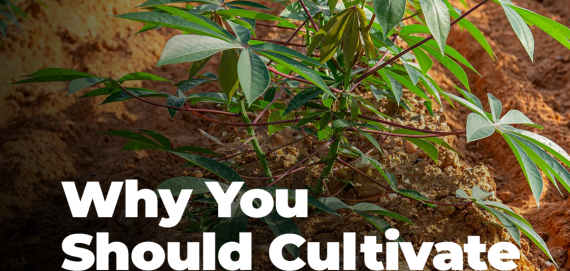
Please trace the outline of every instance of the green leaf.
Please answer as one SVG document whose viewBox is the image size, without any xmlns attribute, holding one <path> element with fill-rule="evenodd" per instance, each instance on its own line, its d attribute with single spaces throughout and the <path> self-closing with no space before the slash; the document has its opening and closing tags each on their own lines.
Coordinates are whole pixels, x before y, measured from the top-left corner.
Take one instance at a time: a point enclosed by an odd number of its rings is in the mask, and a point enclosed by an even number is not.
<svg viewBox="0 0 570 271">
<path fill-rule="evenodd" d="M 279 16 L 295 20 L 309 20 L 302 6 L 299 2 L 294 2 L 286 7 Z M 322 12 L 328 12 L 327 10 L 312 1 L 304 1 L 305 4 L 309 13 L 313 17 Z"/>
<path fill-rule="evenodd" d="M 169 151 L 172 153 L 182 158 L 191 163 L 199 166 L 211 172 L 225 180 L 229 182 L 243 182 L 243 179 L 234 170 L 227 166 L 221 163 L 211 159 L 192 154 L 182 152 L 174 151 Z"/>
<path fill-rule="evenodd" d="M 220 157 L 224 157 L 222 155 L 205 148 L 198 147 L 194 146 L 186 146 L 178 148 L 177 148 L 172 151 L 181 152 L 193 152 L 207 154 L 214 156 Z"/>
<path fill-rule="evenodd" d="M 477 203 L 480 205 L 484 205 L 493 207 L 501 210 L 502 211 L 526 224 L 531 227 L 532 227 L 530 223 L 525 219 L 521 216 L 517 214 L 509 207 L 501 203 L 496 202 L 492 201 L 478 201 Z"/>
<path fill-rule="evenodd" d="M 295 95 L 290 101 L 282 115 L 285 115 L 302 106 L 307 102 L 313 99 L 319 95 L 323 93 L 323 91 L 319 89 L 315 89 L 311 88 L 303 91 Z"/>
<path fill-rule="evenodd" d="M 170 94 L 156 91 L 142 88 L 134 88 L 126 87 L 126 89 L 132 94 L 138 97 L 150 97 L 167 98 L 171 96 Z M 115 92 L 108 96 L 101 104 L 102 105 L 116 102 L 120 102 L 128 100 L 133 99 L 133 97 L 125 92 L 121 90 L 122 91 Z"/>
<path fill-rule="evenodd" d="M 69 95 L 89 87 L 91 87 L 104 82 L 108 79 L 107 78 L 91 77 L 86 77 L 82 78 L 75 79 L 69 83 L 69 90 L 67 95 Z"/>
<path fill-rule="evenodd" d="M 403 88 L 401 84 L 395 79 L 391 76 L 387 74 L 384 70 L 379 70 L 378 72 L 384 80 L 390 89 L 394 97 L 394 100 L 397 102 L 398 106 L 403 95 Z"/>
<path fill-rule="evenodd" d="M 178 9 L 176 17 L 170 14 L 159 12 L 142 12 L 128 13 L 115 16 L 120 18 L 147 23 L 179 30 L 195 34 L 224 40 L 229 42 L 232 39 L 226 34 L 219 33 L 221 30 L 217 29 L 211 22 L 205 21 L 209 19 L 202 19 L 200 15 L 187 13 L 184 15 L 178 12 L 185 12 Z M 174 10 L 163 7 L 161 8 L 174 12 Z M 184 16 L 184 18 L 180 17 Z"/>
<path fill-rule="evenodd" d="M 532 121 L 521 112 L 517 110 L 511 110 L 504 115 L 497 124 L 501 125 L 522 124 L 541 129 L 543 128 L 542 126 L 534 124 Z"/>
<path fill-rule="evenodd" d="M 483 200 L 488 197 L 493 195 L 493 194 L 480 188 L 479 186 L 475 185 L 472 190 L 472 194 L 474 199 L 478 202 Z"/>
<path fill-rule="evenodd" d="M 377 140 L 369 134 L 359 129 L 358 129 L 361 134 L 370 142 L 381 152 L 382 152 L 382 150 Z"/>
<path fill-rule="evenodd" d="M 161 134 L 157 132 L 149 130 L 141 129 L 140 130 L 140 131 L 146 134 L 161 144 L 164 148 L 169 149 L 171 148 L 171 144 L 170 140 Z"/>
<path fill-rule="evenodd" d="M 258 51 L 258 50 L 268 52 L 279 54 L 287 57 L 296 58 L 309 63 L 316 66 L 322 67 L 323 65 L 317 61 L 300 53 L 297 51 L 277 44 L 267 43 L 262 44 L 254 45 L 250 47 L 252 49 Z"/>
<path fill-rule="evenodd" d="M 374 12 L 376 15 L 376 20 L 380 25 L 383 33 L 382 38 L 384 40 L 390 31 L 402 20 L 405 13 L 406 5 L 406 0 L 374 0 L 373 3 Z"/>
<path fill-rule="evenodd" d="M 255 2 L 242 0 L 239 0 L 237 1 L 226 2 L 227 5 L 231 5 L 246 6 L 261 9 L 270 10 L 274 10 L 266 6 Z"/>
<path fill-rule="evenodd" d="M 351 207 L 352 210 L 358 213 L 359 212 L 365 212 L 378 214 L 384 216 L 390 217 L 407 223 L 410 224 L 414 224 L 412 221 L 405 217 L 401 215 L 384 209 L 374 204 L 365 202 L 363 203 L 359 203 Z"/>
<path fill-rule="evenodd" d="M 349 13 L 349 9 L 346 9 L 333 17 L 313 36 L 313 39 L 311 43 L 307 49 L 307 55 L 310 56 L 318 46 L 329 33 L 334 26 L 341 22 L 345 22 L 346 18 Z"/>
<path fill-rule="evenodd" d="M 188 70 L 189 74 L 188 76 L 188 80 L 190 80 L 194 78 L 199 72 L 208 62 L 211 58 L 213 56 L 211 56 L 201 60 L 193 62 L 191 66 Z"/>
<path fill-rule="evenodd" d="M 522 17 L 507 4 L 501 3 L 501 5 L 505 11 L 508 19 L 516 34 L 520 41 L 532 60 L 533 60 L 535 46 L 534 39 L 532 33 L 530 29 Z"/>
<path fill-rule="evenodd" d="M 326 93 L 333 97 L 335 97 L 334 95 L 327 85 L 323 80 L 315 71 L 301 63 L 296 61 L 292 59 L 278 54 L 267 52 L 259 52 L 264 56 L 272 60 L 277 63 L 282 65 L 289 69 L 298 74 L 302 77 L 314 84 Z"/>
<path fill-rule="evenodd" d="M 360 33 L 360 28 L 358 16 L 355 14 L 351 16 L 351 19 L 348 23 L 346 30 L 349 31 L 344 37 L 343 42 L 343 48 L 344 64 L 346 69 L 348 70 L 352 69 L 352 65 L 353 59 L 358 48 L 359 48 L 361 36 Z"/>
<path fill-rule="evenodd" d="M 536 165 L 531 159 L 525 152 L 523 148 L 508 135 L 503 133 L 504 138 L 509 145 L 518 161 L 528 182 L 538 207 L 539 205 L 540 197 L 543 191 L 543 182 L 542 177 L 539 170 Z"/>
<path fill-rule="evenodd" d="M 251 30 L 243 26 L 233 22 L 229 20 L 227 20 L 228 25 L 230 25 L 238 40 L 240 42 L 243 44 L 248 44 L 251 38 Z M 241 21 L 239 20 L 234 20 L 237 21 Z"/>
<path fill-rule="evenodd" d="M 546 172 L 552 173 L 569 192 L 570 190 L 570 172 L 565 168 L 557 161 L 545 151 L 537 145 L 515 134 L 509 134 L 525 151 L 529 156 L 539 167 L 543 172 L 548 173 Z M 557 186 L 556 180 L 549 176 L 554 185 Z"/>
<path fill-rule="evenodd" d="M 356 14 L 349 12 L 346 16 L 342 16 L 338 23 L 335 24 L 325 36 L 320 50 L 320 62 L 324 63 L 332 58 L 335 54 L 337 50 L 340 46 L 342 41 L 347 33 L 345 30 L 349 23 L 352 21 Z M 312 41 L 316 43 L 316 40 Z"/>
<path fill-rule="evenodd" d="M 223 91 L 228 98 L 228 102 L 232 98 L 234 93 L 237 89 L 239 85 L 238 70 L 238 56 L 234 49 L 222 51 L 222 55 L 218 69 L 218 76 L 220 85 Z"/>
<path fill-rule="evenodd" d="M 138 141 L 154 146 L 161 148 L 163 147 L 160 145 L 148 138 L 144 136 L 134 132 L 122 130 L 114 130 L 116 131 L 102 132 L 102 134 L 106 134 L 116 136 L 132 139 Z"/>
<path fill-rule="evenodd" d="M 430 99 L 425 93 L 425 92 L 416 86 L 410 81 L 403 77 L 389 70 L 386 70 L 386 74 L 392 77 L 419 97 L 429 101 Z"/>
<path fill-rule="evenodd" d="M 250 10 L 240 9 L 230 9 L 226 10 L 216 10 L 216 13 L 222 15 L 238 16 L 238 17 L 258 20 L 275 21 L 284 21 L 284 19 L 270 14 L 258 12 Z"/>
<path fill-rule="evenodd" d="M 352 126 L 351 123 L 346 120 L 342 119 L 338 119 L 333 122 L 333 126 L 332 127 L 336 129 L 339 128 L 344 128 Z"/>
<path fill-rule="evenodd" d="M 495 131 L 495 125 L 487 119 L 475 113 L 471 113 L 468 117 L 466 127 L 466 131 L 467 143 L 475 141 L 491 136 Z"/>
<path fill-rule="evenodd" d="M 322 116 L 319 122 L 319 129 L 321 130 L 328 126 L 329 122 L 330 123 L 332 116 L 330 112 L 325 112 Z"/>
<path fill-rule="evenodd" d="M 458 22 L 458 24 L 460 27 L 468 31 L 471 35 L 489 55 L 495 61 L 496 56 L 492 48 L 480 29 L 466 19 L 463 19 Z M 453 19 L 457 19 L 461 16 L 449 2 L 448 0 L 444 0 Z"/>
<path fill-rule="evenodd" d="M 569 49 L 570 49 L 570 29 L 567 27 L 549 18 L 535 13 L 529 10 L 519 7 L 513 6 L 509 6 L 512 8 L 520 15 L 525 19 L 533 24 L 545 32 L 558 41 L 563 45 Z"/>
<path fill-rule="evenodd" d="M 526 139 L 546 150 L 551 154 L 568 166 L 570 167 L 570 155 L 561 147 L 549 139 L 545 137 L 525 130 L 517 129 L 513 127 L 509 126 L 502 126 L 501 129 L 505 130 L 511 133 L 513 133 Z"/>
<path fill-rule="evenodd" d="M 157 65 L 157 66 L 197 61 L 209 57 L 214 54 L 224 50 L 230 49 L 243 48 L 241 44 L 229 42 L 215 38 L 203 36 L 189 35 L 178 35 L 173 37 L 166 43 L 165 48 Z"/>
<path fill-rule="evenodd" d="M 416 138 L 406 138 L 406 140 L 407 140 L 415 145 L 427 154 L 430 158 L 436 162 L 438 161 L 439 152 L 437 148 L 432 144 L 425 140 Z"/>
<path fill-rule="evenodd" d="M 167 81 L 165 82 L 172 81 L 156 75 L 144 72 L 135 72 L 137 73 L 132 73 L 124 76 L 117 80 L 120 84 L 126 81 L 135 81 L 139 80 L 148 81 Z"/>
<path fill-rule="evenodd" d="M 47 68 L 38 71 L 29 75 L 23 76 L 27 78 L 12 84 L 38 83 L 43 82 L 66 81 L 72 81 L 76 79 L 88 77 L 96 77 L 90 74 L 72 70 L 59 68 Z"/>
<path fill-rule="evenodd" d="M 241 52 L 238 63 L 238 74 L 241 87 L 248 103 L 250 105 L 259 97 L 263 94 L 270 84 L 270 74 L 265 64 L 258 55 L 254 53 L 250 48 Z"/>
<path fill-rule="evenodd" d="M 417 48 L 413 50 L 414 54 L 418 63 L 423 74 L 426 75 L 429 70 L 433 67 L 433 62 L 429 56 L 421 49 Z"/>
<path fill-rule="evenodd" d="M 504 213 L 481 204 L 477 204 L 495 216 L 503 225 L 516 242 L 520 245 L 520 232 L 517 226 L 511 222 L 511 219 Z"/>
<path fill-rule="evenodd" d="M 363 213 L 359 212 L 354 212 L 359 215 L 365 219 L 370 223 L 378 230 L 383 233 L 385 233 L 387 230 L 392 228 L 390 224 L 383 220 L 377 217 Z M 400 240 L 395 240 L 398 241 Z"/>
<path fill-rule="evenodd" d="M 448 8 L 442 0 L 420 0 L 420 4 L 426 20 L 427 25 L 439 46 L 442 53 L 442 55 L 445 51 L 446 42 L 450 31 L 450 16 Z"/>
<path fill-rule="evenodd" d="M 491 111 L 491 114 L 494 122 L 498 122 L 500 120 L 502 111 L 502 104 L 496 97 L 489 93 L 487 94 Z"/>
</svg>

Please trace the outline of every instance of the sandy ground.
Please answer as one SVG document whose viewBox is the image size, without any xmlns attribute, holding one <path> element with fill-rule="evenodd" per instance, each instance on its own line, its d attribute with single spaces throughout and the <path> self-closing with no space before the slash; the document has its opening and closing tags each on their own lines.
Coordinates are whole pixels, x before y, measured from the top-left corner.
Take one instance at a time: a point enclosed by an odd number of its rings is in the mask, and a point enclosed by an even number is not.
<svg viewBox="0 0 570 271">
<path fill-rule="evenodd" d="M 64 257 L 60 249 L 61 240 L 71 233 L 82 232 L 90 234 L 102 231 L 112 232 L 111 239 L 123 241 L 130 246 L 149 240 L 157 242 L 197 240 L 198 236 L 180 232 L 186 225 L 170 230 L 159 228 L 157 219 L 136 219 L 133 228 L 120 222 L 118 218 L 124 205 L 120 203 L 113 219 L 98 219 L 92 214 L 86 219 L 71 219 L 60 181 L 76 181 L 81 185 L 88 181 L 99 181 L 106 190 L 112 181 L 137 178 L 141 187 L 154 188 L 164 179 L 194 173 L 182 170 L 183 162 L 165 153 L 153 152 L 119 152 L 125 140 L 96 133 L 115 129 L 134 130 L 141 128 L 159 131 L 170 137 L 176 146 L 194 145 L 210 147 L 211 143 L 197 134 L 196 128 L 203 127 L 229 144 L 233 144 L 233 134 L 222 137 L 223 131 L 234 132 L 221 127 L 211 126 L 188 115 L 180 114 L 172 121 L 165 110 L 134 102 L 98 106 L 101 100 L 76 99 L 78 95 L 65 96 L 65 84 L 50 84 L 2 87 L 0 91 L 0 217 L 4 229 L 0 234 L 0 253 L 8 260 L 0 263 L 0 270 L 58 270 Z M 25 8 L 31 14 L 21 30 L 13 29 L 5 47 L 0 49 L 0 85 L 13 82 L 23 75 L 48 67 L 66 67 L 104 76 L 118 77 L 134 71 L 149 71 L 176 81 L 184 77 L 185 66 L 172 66 L 153 68 L 165 42 L 174 33 L 162 31 L 133 35 L 139 28 L 139 24 L 104 16 L 132 11 L 141 1 L 54 1 L 46 1 L 48 10 L 33 3 Z M 507 107 L 523 111 L 534 121 L 547 127 L 542 133 L 558 142 L 565 149 L 570 149 L 570 101 L 566 94 L 569 90 L 570 53 L 555 41 L 536 30 L 537 48 L 535 62 L 531 63 L 517 40 L 501 10 L 491 4 L 474 14 L 474 20 L 488 36 L 499 58 L 494 63 L 467 34 L 454 30 L 450 43 L 465 55 L 482 74 L 483 78 L 470 74 L 474 93 L 483 99 L 488 91 L 495 94 Z M 569 270 L 570 218 L 568 193 L 561 195 L 548 185 L 540 210 L 536 208 L 521 170 L 506 145 L 493 138 L 465 146 L 465 138 L 459 138 L 453 143 L 467 156 L 460 161 L 451 154 L 443 153 L 446 158 L 439 164 L 425 162 L 417 166 L 415 162 L 422 154 L 405 152 L 401 140 L 386 141 L 387 155 L 379 158 L 400 178 L 408 177 L 415 188 L 438 200 L 453 199 L 455 189 L 479 184 L 490 190 L 497 189 L 499 198 L 529 219 L 537 231 L 545 238 L 557 261 Z M 405 239 L 412 241 L 451 240 L 461 242 L 470 234 L 482 235 L 490 243 L 505 239 L 504 231 L 486 222 L 484 214 L 473 209 L 443 210 L 434 211 L 406 201 L 380 199 L 378 205 L 400 212 L 413 219 L 417 226 L 400 227 Z M 374 230 L 360 219 L 350 216 L 341 221 L 324 215 L 318 215 L 311 219 L 298 222 L 303 233 L 318 242 L 337 240 L 343 231 L 357 231 L 360 235 L 373 234 Z M 570 1 L 541 1 L 521 0 L 516 3 L 569 25 Z M 441 129 L 447 129 L 446 119 L 452 129 L 462 129 L 468 111 L 450 109 L 436 119 L 430 118 L 414 125 L 434 124 Z M 315 147 L 309 142 L 301 142 L 270 160 L 278 167 L 285 167 Z M 534 270 L 548 267 L 544 257 L 534 246 L 525 244 L 523 248 L 531 261 L 521 261 L 520 270 Z M 251 231 L 257 233 L 256 248 L 263 251 L 266 239 L 272 238 L 264 226 L 253 223 Z M 284 133 L 275 137 L 263 139 L 264 146 L 286 142 L 296 134 Z M 176 90 L 167 83 L 145 83 L 144 87 L 171 92 Z M 365 198 L 370 189 L 342 192 L 344 198 Z M 200 87 L 197 91 L 218 91 L 218 86 L 212 83 Z M 295 178 L 310 182 L 314 173 L 302 172 Z M 453 82 L 438 74 L 439 82 L 448 86 Z M 206 69 L 214 73 L 218 64 L 216 59 Z M 408 120 L 420 112 L 408 112 L 401 117 Z M 418 167 L 422 169 L 414 174 L 406 173 Z M 365 186 L 367 181 L 350 176 Z M 254 158 L 242 157 L 244 165 Z M 279 36 L 284 33 L 269 33 L 264 34 Z M 261 255 L 258 262 L 268 262 Z M 247 168 L 252 174 L 257 169 Z"/>
</svg>

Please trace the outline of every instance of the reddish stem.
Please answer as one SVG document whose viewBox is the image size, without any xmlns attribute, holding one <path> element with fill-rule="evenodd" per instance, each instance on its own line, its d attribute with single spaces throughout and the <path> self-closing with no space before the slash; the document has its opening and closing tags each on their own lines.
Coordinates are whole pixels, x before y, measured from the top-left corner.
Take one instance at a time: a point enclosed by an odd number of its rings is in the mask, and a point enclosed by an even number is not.
<svg viewBox="0 0 570 271">
<path fill-rule="evenodd" d="M 287 170 L 287 172 L 286 172 L 276 179 L 271 183 L 266 186 L 269 187 L 275 185 L 275 184 L 286 176 L 290 174 L 291 170 L 292 171 L 306 161 L 317 154 L 324 149 L 329 146 L 334 142 L 330 141 L 326 143 L 318 149 L 300 161 L 295 164 L 294 166 Z"/>
<path fill-rule="evenodd" d="M 306 6 L 304 2 L 304 0 L 299 0 L 299 2 L 304 10 L 305 13 L 311 22 L 314 28 L 317 32 L 320 30 Z M 331 12 L 332 14 L 332 11 Z"/>
<path fill-rule="evenodd" d="M 167 108 L 176 110 L 185 111 L 196 112 L 211 113 L 225 115 L 236 117 L 240 116 L 239 115 L 239 114 L 230 113 L 230 112 L 221 111 L 206 109 L 192 109 L 188 107 L 187 108 L 183 108 L 166 105 L 161 104 L 144 99 L 137 96 L 132 93 L 125 88 L 120 84 L 118 84 L 121 89 L 129 95 L 138 100 L 155 106 Z"/>
<path fill-rule="evenodd" d="M 271 150 L 265 153 L 265 156 L 267 156 L 272 153 L 278 150 L 294 144 L 318 132 L 316 131 L 312 133 L 305 136 L 301 138 L 291 142 L 284 145 Z M 251 151 L 243 152 L 232 155 L 222 158 L 221 158 L 217 161 L 224 161 L 232 158 L 238 156 L 243 155 L 254 152 L 252 149 Z"/>
</svg>

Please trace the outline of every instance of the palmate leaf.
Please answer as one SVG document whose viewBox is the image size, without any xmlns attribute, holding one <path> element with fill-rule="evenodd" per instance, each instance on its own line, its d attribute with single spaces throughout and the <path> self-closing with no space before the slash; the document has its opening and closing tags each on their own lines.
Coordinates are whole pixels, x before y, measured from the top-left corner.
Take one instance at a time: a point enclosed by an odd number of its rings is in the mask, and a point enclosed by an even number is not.
<svg viewBox="0 0 570 271">
<path fill-rule="evenodd" d="M 376 15 L 376 21 L 380 24 L 382 31 L 382 39 L 385 40 L 389 32 L 403 19 L 405 12 L 406 4 L 407 0 L 374 0 L 373 3 L 374 12 Z"/>
<path fill-rule="evenodd" d="M 216 38 L 204 36 L 188 35 L 177 35 L 173 37 L 166 43 L 165 48 L 157 65 L 158 66 L 164 65 L 198 61 L 207 58 L 214 54 L 224 50 L 243 48 L 243 46 L 236 42 L 229 42 Z"/>
<path fill-rule="evenodd" d="M 207 18 L 200 15 L 191 13 L 175 7 L 167 6 L 156 6 L 157 9 L 162 10 L 173 15 L 177 17 L 183 18 L 185 20 L 199 25 L 210 30 L 221 34 L 222 39 L 231 38 L 231 34 L 223 28 Z"/>
<path fill-rule="evenodd" d="M 335 55 L 337 50 L 341 45 L 341 41 L 343 41 L 348 32 L 347 27 L 352 25 L 352 21 L 357 20 L 357 15 L 353 12 L 349 12 L 341 18 L 337 24 L 335 24 L 325 36 L 320 49 L 321 53 L 320 58 L 320 62 L 324 63 L 329 60 Z"/>
</svg>

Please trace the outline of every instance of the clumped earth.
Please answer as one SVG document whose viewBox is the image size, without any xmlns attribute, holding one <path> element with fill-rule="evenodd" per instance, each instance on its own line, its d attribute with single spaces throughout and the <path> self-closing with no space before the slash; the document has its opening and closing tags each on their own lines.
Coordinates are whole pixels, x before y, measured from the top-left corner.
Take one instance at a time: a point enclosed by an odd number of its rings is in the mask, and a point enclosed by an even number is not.
<svg viewBox="0 0 570 271">
<path fill-rule="evenodd" d="M 113 219 L 98 219 L 94 211 L 85 219 L 71 217 L 60 181 L 75 181 L 81 191 L 87 181 L 99 181 L 105 191 L 113 180 L 138 179 L 140 188 L 154 189 L 162 180 L 183 175 L 208 175 L 194 169 L 182 168 L 183 162 L 169 154 L 151 151 L 119 152 L 126 140 L 96 133 L 102 131 L 147 129 L 159 131 L 172 139 L 174 146 L 197 145 L 222 151 L 240 147 L 235 130 L 217 126 L 181 113 L 172 121 L 165 110 L 134 101 L 98 106 L 101 100 L 85 99 L 76 100 L 80 95 L 65 96 L 65 84 L 5 86 L 0 90 L 0 196 L 0 220 L 3 226 L 0 239 L 1 270 L 59 270 L 64 257 L 60 247 L 63 238 L 74 233 L 110 232 L 111 241 L 119 240 L 131 247 L 146 240 L 160 243 L 200 241 L 201 235 L 181 232 L 189 225 L 185 221 L 173 229 L 159 228 L 157 219 L 126 219 L 121 216 L 125 206 L 120 200 Z M 184 78 L 185 66 L 179 65 L 153 68 L 166 41 L 174 32 L 156 31 L 133 35 L 140 28 L 140 24 L 104 16 L 129 12 L 141 1 L 121 1 L 53 0 L 45 1 L 47 9 L 30 2 L 24 7 L 31 17 L 22 24 L 22 30 L 13 28 L 0 51 L 0 85 L 14 82 L 21 76 L 46 67 L 72 68 L 95 74 L 117 77 L 136 71 L 148 71 L 176 81 Z M 547 242 L 558 264 L 570 271 L 570 207 L 568 193 L 561 194 L 547 182 L 545 195 L 538 210 L 515 158 L 501 141 L 493 138 L 466 145 L 463 137 L 446 137 L 446 141 L 458 149 L 462 156 L 446 149 L 440 149 L 440 160 L 436 163 L 404 139 L 390 138 L 382 144 L 384 152 L 375 151 L 371 155 L 382 162 L 397 176 L 399 185 L 421 191 L 434 200 L 456 202 L 455 189 L 467 190 L 475 185 L 496 193 L 495 200 L 501 200 L 528 219 Z M 474 14 L 473 20 L 488 36 L 499 59 L 494 63 L 468 34 L 455 29 L 449 42 L 466 56 L 483 75 L 470 74 L 473 92 L 481 98 L 487 91 L 498 97 L 508 109 L 519 109 L 537 123 L 548 127 L 541 133 L 557 141 L 565 149 L 570 151 L 570 100 L 567 93 L 570 89 L 570 53 L 542 33 L 536 32 L 537 47 L 534 65 L 530 62 L 500 10 L 491 4 Z M 386 192 L 368 180 L 346 168 L 335 171 L 335 177 L 353 181 L 355 188 L 340 182 L 331 182 L 328 188 L 340 198 L 348 200 L 369 199 L 384 208 L 398 212 L 413 220 L 416 225 L 407 225 L 394 221 L 389 222 L 401 231 L 404 240 L 413 242 L 442 241 L 465 242 L 468 235 L 478 235 L 489 245 L 509 238 L 498 222 L 475 208 L 441 207 L 435 210 Z M 359 217 L 344 214 L 344 219 L 318 213 L 296 221 L 308 241 L 326 242 L 342 240 L 342 232 L 357 232 L 357 243 L 366 235 L 383 235 Z M 463 129 L 468 111 L 462 109 L 438 109 L 435 117 L 422 117 L 423 109 L 407 112 L 379 100 L 378 105 L 404 124 L 442 131 Z M 304 140 L 271 155 L 270 162 L 278 174 L 315 150 L 319 143 Z M 257 270 L 272 269 L 267 255 L 269 243 L 274 237 L 266 226 L 252 219 L 249 228 L 254 237 L 254 265 Z M 570 1 L 541 1 L 521 0 L 516 3 L 569 25 Z M 523 239 L 523 254 L 518 270 L 540 270 L 552 265 L 536 247 Z M 283 186 L 302 188 L 316 179 L 318 169 L 299 171 L 284 181 Z M 265 149 L 292 141 L 301 136 L 291 131 L 284 131 L 269 137 L 260 138 Z M 241 175 L 260 176 L 253 155 L 235 157 L 234 162 L 244 165 Z M 164 83 L 145 83 L 141 86 L 173 93 L 176 89 Z M 453 83 L 446 74 L 436 72 L 437 80 L 449 89 Z M 221 145 L 209 140 L 196 131 L 199 127 L 222 141 Z M 209 82 L 196 91 L 218 91 L 218 85 Z M 357 167 L 381 180 L 367 164 L 355 163 Z M 288 35 L 280 32 L 271 33 L 265 28 L 263 34 L 278 37 Z M 252 180 L 247 185 L 260 187 L 265 181 Z M 215 61 L 205 70 L 216 73 L 217 66 Z M 355 136 L 352 140 L 366 145 L 367 141 Z M 238 128 L 237 133 L 245 140 L 245 134 Z"/>
</svg>

